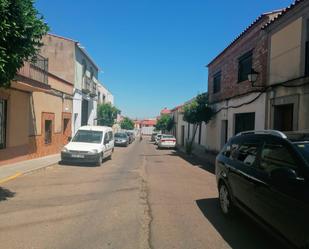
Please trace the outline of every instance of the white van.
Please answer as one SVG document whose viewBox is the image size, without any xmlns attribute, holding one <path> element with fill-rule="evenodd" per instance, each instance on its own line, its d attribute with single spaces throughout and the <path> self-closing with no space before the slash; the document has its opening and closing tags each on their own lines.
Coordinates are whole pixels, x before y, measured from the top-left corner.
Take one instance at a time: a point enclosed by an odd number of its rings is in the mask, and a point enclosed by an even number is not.
<svg viewBox="0 0 309 249">
<path fill-rule="evenodd" d="M 80 127 L 74 136 L 68 144 L 62 149 L 61 154 L 61 159 L 62 163 L 71 162 L 94 163 L 99 166 L 105 158 L 111 158 L 114 150 L 114 137 L 113 133 L 112 128 L 103 126 L 84 126 Z"/>
</svg>

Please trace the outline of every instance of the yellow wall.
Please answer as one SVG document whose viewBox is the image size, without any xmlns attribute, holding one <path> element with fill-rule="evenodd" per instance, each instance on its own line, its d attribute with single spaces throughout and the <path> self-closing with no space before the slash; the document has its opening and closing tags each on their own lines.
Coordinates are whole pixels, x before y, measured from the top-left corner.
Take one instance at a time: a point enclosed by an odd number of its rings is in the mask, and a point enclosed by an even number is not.
<svg viewBox="0 0 309 249">
<path fill-rule="evenodd" d="M 7 113 L 7 147 L 12 147 L 21 145 L 28 144 L 29 117 L 30 104 L 29 103 L 29 94 L 21 91 L 9 90 L 8 106 Z"/>
<path fill-rule="evenodd" d="M 300 66 L 301 60 L 301 40 L 302 22 L 302 18 L 299 18 L 271 36 L 270 63 L 269 80 L 270 84 L 278 83 L 293 79 L 301 76 Z"/>
<path fill-rule="evenodd" d="M 33 104 L 34 102 L 33 108 L 35 115 L 36 131 L 36 135 L 40 135 L 42 134 L 41 127 L 42 112 L 47 112 L 54 113 L 55 115 L 55 127 L 54 132 L 61 132 L 62 128 L 62 119 L 63 101 L 61 97 L 58 97 L 50 94 L 38 92 L 34 92 L 33 95 Z M 69 112 L 72 110 L 68 111 Z"/>
</svg>

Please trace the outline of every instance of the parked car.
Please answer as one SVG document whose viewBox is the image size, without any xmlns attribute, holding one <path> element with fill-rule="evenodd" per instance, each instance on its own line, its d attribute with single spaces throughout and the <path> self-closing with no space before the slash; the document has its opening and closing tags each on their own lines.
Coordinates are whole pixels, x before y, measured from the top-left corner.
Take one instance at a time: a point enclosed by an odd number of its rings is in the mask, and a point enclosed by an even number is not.
<svg viewBox="0 0 309 249">
<path fill-rule="evenodd" d="M 61 154 L 61 161 L 64 163 L 73 162 L 94 163 L 99 166 L 105 158 L 111 158 L 114 150 L 114 138 L 112 129 L 110 127 L 98 126 L 84 126 L 80 127 L 70 142 L 62 149 Z"/>
<path fill-rule="evenodd" d="M 127 131 L 126 132 L 126 133 L 129 138 L 129 144 L 130 144 L 134 141 L 134 137 L 132 133 Z"/>
<path fill-rule="evenodd" d="M 129 136 L 124 132 L 118 132 L 117 134 L 116 132 L 114 136 L 115 140 L 115 146 L 123 146 L 127 147 L 129 144 Z"/>
<path fill-rule="evenodd" d="M 254 131 L 241 133 L 230 139 L 216 158 L 216 175 L 219 194 L 219 200 L 221 209 L 224 215 L 228 215 L 232 214 L 235 207 L 240 209 L 271 231 L 281 239 L 292 247 L 305 248 L 309 248 L 309 138 L 309 134 L 295 133 L 284 133 L 277 131 L 268 130 L 264 131 Z"/>
<path fill-rule="evenodd" d="M 163 134 L 158 142 L 158 147 L 159 149 L 164 148 L 175 148 L 176 146 L 176 138 L 172 135 L 167 135 Z"/>
<path fill-rule="evenodd" d="M 162 134 L 157 134 L 155 138 L 155 145 L 156 143 L 156 146 L 161 138 Z"/>
</svg>

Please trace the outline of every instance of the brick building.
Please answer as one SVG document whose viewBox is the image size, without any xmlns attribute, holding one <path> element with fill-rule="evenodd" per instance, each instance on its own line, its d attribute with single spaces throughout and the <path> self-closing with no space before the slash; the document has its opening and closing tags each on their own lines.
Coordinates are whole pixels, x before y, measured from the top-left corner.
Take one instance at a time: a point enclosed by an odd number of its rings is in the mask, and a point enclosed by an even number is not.
<svg viewBox="0 0 309 249">
<path fill-rule="evenodd" d="M 268 41 L 266 32 L 262 28 L 265 24 L 269 22 L 279 15 L 282 11 L 274 11 L 276 12 L 265 13 L 260 16 L 246 29 L 226 48 L 208 64 L 208 84 L 209 98 L 210 102 L 217 113 L 213 119 L 207 126 L 207 134 L 213 134 L 207 137 L 207 149 L 214 150 L 220 150 L 228 138 L 244 130 L 265 129 L 265 110 L 266 94 L 264 91 L 267 80 Z M 248 74 L 253 70 L 258 72 L 258 77 L 254 85 L 248 81 Z"/>
</svg>

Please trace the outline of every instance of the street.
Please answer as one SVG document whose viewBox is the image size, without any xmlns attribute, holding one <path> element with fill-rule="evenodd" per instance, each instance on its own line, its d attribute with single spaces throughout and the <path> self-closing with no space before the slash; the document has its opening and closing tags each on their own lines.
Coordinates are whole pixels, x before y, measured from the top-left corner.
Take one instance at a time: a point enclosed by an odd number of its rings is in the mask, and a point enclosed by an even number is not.
<svg viewBox="0 0 309 249">
<path fill-rule="evenodd" d="M 222 216 L 218 205 L 214 169 L 210 166 L 204 165 L 183 156 L 179 153 L 172 150 L 159 150 L 145 138 L 142 142 L 136 141 L 127 148 L 116 148 L 112 160 L 107 160 L 99 167 L 84 165 L 54 165 L 20 177 L 1 185 L 0 190 L 0 232 L 1 248 L 18 249 L 60 249 L 64 248 L 85 249 L 113 248 L 117 249 L 126 248 L 156 248 L 161 249 L 181 248 L 186 249 L 209 248 L 223 249 L 227 248 L 242 249 L 257 248 L 270 249 L 283 248 L 276 240 L 243 214 L 239 214 L 231 219 L 227 219 Z"/>
</svg>

